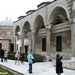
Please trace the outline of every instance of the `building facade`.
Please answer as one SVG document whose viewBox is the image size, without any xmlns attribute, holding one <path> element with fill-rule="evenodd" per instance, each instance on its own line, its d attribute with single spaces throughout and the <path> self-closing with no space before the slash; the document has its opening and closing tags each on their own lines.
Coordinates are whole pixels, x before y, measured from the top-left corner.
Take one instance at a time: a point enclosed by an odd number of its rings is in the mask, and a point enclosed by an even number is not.
<svg viewBox="0 0 75 75">
<path fill-rule="evenodd" d="M 32 49 L 34 54 L 35 53 L 41 54 L 47 56 L 51 56 L 49 57 L 55 58 L 57 53 L 60 53 L 61 55 L 65 55 L 65 59 L 68 59 L 75 56 L 75 0 L 55 0 L 51 2 L 43 2 L 38 5 L 37 4 L 37 9 L 35 10 L 30 10 L 26 12 L 27 15 L 26 16 L 22 16 L 18 17 L 18 20 L 14 22 L 13 32 L 14 36 L 14 51 L 18 51 L 17 50 L 21 52 L 22 51 L 24 51 L 26 54 L 28 50 L 31 49 Z"/>
<path fill-rule="evenodd" d="M 10 26 L 0 25 L 0 48 L 2 45 L 2 49 L 7 50 L 9 52 L 13 52 L 14 48 L 13 50 L 14 47 L 13 42 L 13 26 Z"/>
</svg>

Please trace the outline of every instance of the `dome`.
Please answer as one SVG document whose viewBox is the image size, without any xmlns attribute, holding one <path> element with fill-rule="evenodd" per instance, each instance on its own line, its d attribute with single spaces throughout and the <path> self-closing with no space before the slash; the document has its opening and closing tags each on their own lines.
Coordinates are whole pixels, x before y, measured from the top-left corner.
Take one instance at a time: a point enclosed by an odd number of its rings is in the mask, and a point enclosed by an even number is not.
<svg viewBox="0 0 75 75">
<path fill-rule="evenodd" d="M 7 17 L 6 20 L 0 21 L 0 25 L 3 25 L 12 26 L 14 21 L 10 19 L 8 21 Z"/>
</svg>

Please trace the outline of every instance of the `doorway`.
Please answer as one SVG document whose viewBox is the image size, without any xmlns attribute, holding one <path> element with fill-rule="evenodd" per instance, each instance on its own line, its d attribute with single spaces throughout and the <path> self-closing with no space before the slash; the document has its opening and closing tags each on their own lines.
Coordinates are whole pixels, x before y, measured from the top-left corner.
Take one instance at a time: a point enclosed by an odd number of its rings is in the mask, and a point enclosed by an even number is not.
<svg viewBox="0 0 75 75">
<path fill-rule="evenodd" d="M 0 48 L 2 48 L 2 43 L 0 43 Z"/>
<path fill-rule="evenodd" d="M 57 36 L 56 39 L 56 50 L 57 52 L 61 52 L 62 50 L 62 37 L 61 36 Z"/>
<path fill-rule="evenodd" d="M 42 51 L 46 51 L 46 38 L 42 38 Z"/>
<path fill-rule="evenodd" d="M 10 52 L 14 52 L 14 44 L 12 43 L 10 43 Z"/>
<path fill-rule="evenodd" d="M 28 51 L 28 45 L 25 45 L 25 53 L 29 52 Z"/>
</svg>

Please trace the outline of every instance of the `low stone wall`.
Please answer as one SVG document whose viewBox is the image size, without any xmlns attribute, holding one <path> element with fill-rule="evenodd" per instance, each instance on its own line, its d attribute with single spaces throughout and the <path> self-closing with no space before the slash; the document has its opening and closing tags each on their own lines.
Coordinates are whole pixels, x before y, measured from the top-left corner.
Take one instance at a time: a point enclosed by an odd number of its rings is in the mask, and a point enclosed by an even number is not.
<svg viewBox="0 0 75 75">
<path fill-rule="evenodd" d="M 74 70 L 75 70 L 75 60 L 62 60 L 63 64 L 63 68 Z M 52 66 L 56 66 L 56 65 L 54 60 L 54 65 Z"/>
<path fill-rule="evenodd" d="M 70 69 L 75 70 L 75 61 L 71 60 L 67 60 L 69 61 L 63 61 L 63 67 L 67 69 Z"/>
</svg>

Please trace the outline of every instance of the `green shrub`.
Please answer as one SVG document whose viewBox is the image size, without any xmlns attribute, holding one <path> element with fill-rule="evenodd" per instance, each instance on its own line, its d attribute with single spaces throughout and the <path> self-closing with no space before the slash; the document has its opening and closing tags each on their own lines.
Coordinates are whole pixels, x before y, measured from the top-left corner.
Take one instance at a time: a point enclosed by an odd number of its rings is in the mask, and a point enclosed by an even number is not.
<svg viewBox="0 0 75 75">
<path fill-rule="evenodd" d="M 35 54 L 33 55 L 34 57 L 34 61 L 37 62 L 43 62 L 43 61 L 45 58 L 45 56 L 39 54 Z M 8 52 L 8 59 L 15 60 L 15 52 Z M 27 61 L 27 54 L 25 53 L 24 57 L 24 61 Z"/>
<path fill-rule="evenodd" d="M 8 59 L 15 60 L 15 52 L 8 52 Z"/>
<path fill-rule="evenodd" d="M 43 62 L 45 58 L 45 56 L 38 54 L 34 54 L 34 61 L 37 62 Z"/>
</svg>

